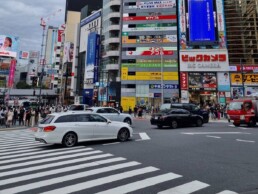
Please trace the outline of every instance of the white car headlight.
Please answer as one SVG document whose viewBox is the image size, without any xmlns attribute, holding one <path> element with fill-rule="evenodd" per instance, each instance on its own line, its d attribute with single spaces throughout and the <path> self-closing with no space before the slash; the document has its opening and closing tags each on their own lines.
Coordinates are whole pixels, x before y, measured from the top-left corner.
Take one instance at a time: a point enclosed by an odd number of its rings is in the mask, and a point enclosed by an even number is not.
<svg viewBox="0 0 258 194">
<path fill-rule="evenodd" d="M 240 120 L 244 120 L 245 118 L 244 114 L 243 116 L 242 114 L 240 117 Z"/>
</svg>

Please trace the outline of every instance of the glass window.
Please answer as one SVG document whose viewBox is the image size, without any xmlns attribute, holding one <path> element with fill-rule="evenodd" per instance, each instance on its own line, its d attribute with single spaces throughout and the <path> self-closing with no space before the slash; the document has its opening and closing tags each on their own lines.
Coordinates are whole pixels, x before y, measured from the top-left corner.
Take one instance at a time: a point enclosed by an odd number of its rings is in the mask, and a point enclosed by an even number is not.
<svg viewBox="0 0 258 194">
<path fill-rule="evenodd" d="M 93 115 L 95 114 L 89 116 L 89 121 L 92 122 L 107 122 L 107 120 L 101 116 L 99 115 Z"/>
<path fill-rule="evenodd" d="M 84 106 L 82 105 L 71 105 L 69 109 L 70 110 L 84 110 Z"/>
<path fill-rule="evenodd" d="M 119 112 L 116 110 L 111 108 L 107 108 L 108 113 L 114 113 L 118 114 Z"/>
<path fill-rule="evenodd" d="M 89 115 L 87 114 L 83 114 L 81 115 L 76 115 L 76 121 L 79 122 L 89 122 Z"/>
<path fill-rule="evenodd" d="M 49 115 L 41 121 L 40 124 L 50 124 L 54 118 L 56 116 L 50 115 Z"/>
<path fill-rule="evenodd" d="M 108 113 L 107 109 L 103 108 L 102 109 L 98 109 L 97 112 L 98 113 Z"/>
<path fill-rule="evenodd" d="M 76 122 L 77 118 L 76 120 L 77 115 L 65 115 L 67 116 L 62 116 L 58 118 L 55 122 L 56 123 L 63 123 L 72 122 Z"/>
<path fill-rule="evenodd" d="M 231 102 L 229 105 L 229 110 L 241 110 L 242 108 L 243 102 Z"/>
</svg>

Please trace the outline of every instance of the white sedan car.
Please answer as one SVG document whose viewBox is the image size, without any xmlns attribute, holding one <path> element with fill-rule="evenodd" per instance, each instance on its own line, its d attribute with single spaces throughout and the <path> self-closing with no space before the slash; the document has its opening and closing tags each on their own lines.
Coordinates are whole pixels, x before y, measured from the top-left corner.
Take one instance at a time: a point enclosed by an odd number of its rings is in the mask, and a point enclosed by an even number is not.
<svg viewBox="0 0 258 194">
<path fill-rule="evenodd" d="M 132 120 L 133 120 L 131 115 L 126 113 L 121 113 L 117 110 L 111 107 L 90 107 L 92 108 L 88 108 L 85 110 L 92 113 L 96 113 L 101 115 L 111 120 L 112 121 L 118 121 L 128 123 L 130 125 L 132 125 Z"/>
<path fill-rule="evenodd" d="M 35 140 L 49 144 L 62 144 L 67 147 L 71 147 L 75 145 L 79 142 L 98 140 L 117 139 L 122 142 L 127 140 L 132 137 L 133 131 L 131 127 L 127 123 L 110 121 L 110 120 L 100 115 L 92 113 L 82 112 L 66 112 L 62 113 L 56 113 L 48 115 L 45 119 L 41 121 L 35 134 Z"/>
</svg>

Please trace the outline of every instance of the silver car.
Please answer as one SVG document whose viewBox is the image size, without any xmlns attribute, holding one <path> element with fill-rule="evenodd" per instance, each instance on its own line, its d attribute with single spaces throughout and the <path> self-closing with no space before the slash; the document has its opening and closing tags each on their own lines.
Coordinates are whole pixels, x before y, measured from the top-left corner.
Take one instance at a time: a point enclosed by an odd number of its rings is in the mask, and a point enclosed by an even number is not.
<svg viewBox="0 0 258 194">
<path fill-rule="evenodd" d="M 117 110 L 111 107 L 90 107 L 92 108 L 87 108 L 86 111 L 99 114 L 111 120 L 112 121 L 118 121 L 128 123 L 130 125 L 132 125 L 132 121 L 133 121 L 131 114 L 121 113 Z"/>
</svg>

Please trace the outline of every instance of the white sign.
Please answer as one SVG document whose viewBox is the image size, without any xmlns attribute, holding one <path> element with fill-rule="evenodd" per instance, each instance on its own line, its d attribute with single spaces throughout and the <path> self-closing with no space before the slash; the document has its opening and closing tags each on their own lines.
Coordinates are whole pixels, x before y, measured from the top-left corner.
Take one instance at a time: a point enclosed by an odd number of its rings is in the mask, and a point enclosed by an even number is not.
<svg viewBox="0 0 258 194">
<path fill-rule="evenodd" d="M 192 72 L 201 72 L 199 71 L 205 72 L 209 72 L 214 71 L 212 72 L 225 71 L 229 71 L 229 63 L 228 54 L 227 50 L 211 49 L 213 50 L 203 50 L 197 49 L 199 50 L 190 50 L 180 51 L 180 69 L 181 71 Z"/>
<path fill-rule="evenodd" d="M 187 90 L 181 90 L 181 103 L 189 103 L 189 99 L 188 92 Z"/>
</svg>

